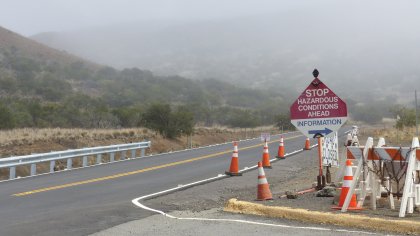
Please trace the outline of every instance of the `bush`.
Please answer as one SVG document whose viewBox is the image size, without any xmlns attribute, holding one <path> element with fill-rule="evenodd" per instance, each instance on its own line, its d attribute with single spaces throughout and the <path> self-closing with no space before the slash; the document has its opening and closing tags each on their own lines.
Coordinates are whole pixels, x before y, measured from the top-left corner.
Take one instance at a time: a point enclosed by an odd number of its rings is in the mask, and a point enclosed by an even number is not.
<svg viewBox="0 0 420 236">
<path fill-rule="evenodd" d="M 274 117 L 275 122 L 275 126 L 279 128 L 281 130 L 295 130 L 295 128 L 293 124 L 291 123 L 290 116 L 289 114 L 279 114 Z"/>
<path fill-rule="evenodd" d="M 0 129 L 9 129 L 14 128 L 15 124 L 15 122 L 13 116 L 11 112 L 7 107 L 2 104 L 0 104 Z"/>
<path fill-rule="evenodd" d="M 179 136 L 183 134 L 191 134 L 193 131 L 194 122 L 194 118 L 193 113 L 184 107 L 178 107 L 177 111 L 173 112 L 169 104 L 154 103 L 150 106 L 143 115 L 142 123 L 147 127 L 158 132 L 163 136 L 169 138 L 174 138 Z"/>
<path fill-rule="evenodd" d="M 396 128 L 401 130 L 405 127 L 412 127 L 416 125 L 416 120 L 415 110 L 413 109 L 409 109 L 403 106 L 396 106 L 390 109 L 390 111 L 395 115 L 393 116 L 397 118 L 396 127 Z"/>
</svg>

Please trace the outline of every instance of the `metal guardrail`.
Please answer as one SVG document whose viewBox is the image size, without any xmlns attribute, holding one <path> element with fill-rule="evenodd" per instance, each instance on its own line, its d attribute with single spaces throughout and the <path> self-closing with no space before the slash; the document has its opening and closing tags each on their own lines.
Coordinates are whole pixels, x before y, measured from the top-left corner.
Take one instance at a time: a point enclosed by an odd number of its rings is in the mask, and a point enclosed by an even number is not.
<svg viewBox="0 0 420 236">
<path fill-rule="evenodd" d="M 36 165 L 40 163 L 50 162 L 50 168 L 49 173 L 54 173 L 55 169 L 56 161 L 63 160 L 67 160 L 67 170 L 73 169 L 73 158 L 78 158 L 82 157 L 82 167 L 86 167 L 89 166 L 88 161 L 88 156 L 96 156 L 96 164 L 102 164 L 102 155 L 109 154 L 110 162 L 114 162 L 116 153 L 120 152 L 120 160 L 124 160 L 128 151 L 131 151 L 131 158 L 136 158 L 136 150 L 140 149 L 140 157 L 145 156 L 145 149 L 150 147 L 151 141 L 143 142 L 106 146 L 96 147 L 61 151 L 46 153 L 26 155 L 24 156 L 17 156 L 0 159 L 0 169 L 5 168 L 9 168 L 9 180 L 16 179 L 16 167 L 26 165 L 30 165 L 30 176 L 36 175 Z"/>
</svg>

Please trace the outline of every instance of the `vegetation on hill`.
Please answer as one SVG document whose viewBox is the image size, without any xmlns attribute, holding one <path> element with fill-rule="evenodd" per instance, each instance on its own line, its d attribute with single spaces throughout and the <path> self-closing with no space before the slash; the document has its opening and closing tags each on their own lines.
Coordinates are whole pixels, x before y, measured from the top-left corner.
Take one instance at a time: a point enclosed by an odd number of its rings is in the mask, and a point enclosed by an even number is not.
<svg viewBox="0 0 420 236">
<path fill-rule="evenodd" d="M 154 128 L 164 136 L 171 137 L 178 136 L 181 132 L 188 133 L 194 124 L 212 125 L 216 124 L 237 127 L 253 127 L 264 124 L 273 124 L 275 114 L 287 112 L 288 108 L 284 99 L 272 92 L 243 88 L 213 79 L 202 81 L 194 81 L 178 76 L 157 76 L 149 71 L 132 68 L 120 70 L 105 66 L 100 66 L 75 58 L 67 60 L 70 56 L 64 56 L 65 60 L 56 59 L 51 61 L 44 57 L 37 57 L 42 51 L 33 50 L 29 51 L 12 44 L 2 44 L 0 50 L 0 129 L 27 127 L 61 127 L 106 128 L 143 126 Z M 38 44 L 29 40 L 32 44 L 35 48 Z"/>
</svg>

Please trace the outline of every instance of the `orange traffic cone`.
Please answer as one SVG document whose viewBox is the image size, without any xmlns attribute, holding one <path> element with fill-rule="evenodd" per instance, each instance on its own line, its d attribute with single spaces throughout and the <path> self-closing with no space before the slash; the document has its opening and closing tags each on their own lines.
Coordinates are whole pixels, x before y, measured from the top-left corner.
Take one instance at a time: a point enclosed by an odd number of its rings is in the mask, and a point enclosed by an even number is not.
<svg viewBox="0 0 420 236">
<path fill-rule="evenodd" d="M 345 175 L 343 179 L 343 185 L 342 185 L 340 198 L 338 206 L 333 206 L 332 209 L 338 209 L 338 210 L 342 209 L 345 200 L 350 188 L 350 186 L 353 180 L 352 166 L 352 162 L 348 159 L 346 162 L 346 170 Z M 354 194 L 353 194 L 349 205 L 347 210 L 359 210 L 363 209 L 361 207 L 357 207 L 356 195 Z"/>
<path fill-rule="evenodd" d="M 264 200 L 269 200 L 273 199 L 272 196 L 267 179 L 266 179 L 264 170 L 262 166 L 262 162 L 258 162 L 258 185 L 257 196 L 257 200 L 263 201 Z"/>
<path fill-rule="evenodd" d="M 310 150 L 310 142 L 309 138 L 306 138 L 305 145 L 305 150 Z"/>
<path fill-rule="evenodd" d="M 232 176 L 242 176 L 242 173 L 239 173 L 238 156 L 238 149 L 237 142 L 235 142 L 233 143 L 234 147 L 233 153 L 232 155 L 230 167 L 229 171 L 226 171 L 225 174 Z"/>
<path fill-rule="evenodd" d="M 272 168 L 270 162 L 270 158 L 269 153 L 268 146 L 267 142 L 265 142 L 263 151 L 262 160 L 262 164 L 263 168 L 270 168 L 270 169 Z"/>
<path fill-rule="evenodd" d="M 284 159 L 285 159 L 285 155 L 284 142 L 283 136 L 281 136 L 278 150 L 277 158 Z"/>
</svg>

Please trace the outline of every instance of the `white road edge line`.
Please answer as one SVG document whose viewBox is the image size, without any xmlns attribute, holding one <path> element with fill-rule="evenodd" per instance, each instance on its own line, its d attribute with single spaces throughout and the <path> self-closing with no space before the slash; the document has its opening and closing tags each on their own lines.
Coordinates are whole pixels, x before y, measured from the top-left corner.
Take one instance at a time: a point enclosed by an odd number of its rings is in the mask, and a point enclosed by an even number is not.
<svg viewBox="0 0 420 236">
<path fill-rule="evenodd" d="M 375 235 L 376 233 L 361 231 L 356 231 L 341 229 L 336 229 L 317 227 L 289 226 L 291 225 L 274 224 L 243 220 L 227 219 L 222 219 L 200 218 L 186 218 L 173 216 L 162 211 L 148 207 L 140 203 L 141 200 L 145 200 L 157 196 L 166 194 L 198 185 L 215 181 L 227 177 L 227 175 L 223 174 L 219 174 L 218 176 L 207 179 L 202 180 L 184 185 L 151 194 L 139 197 L 132 200 L 133 204 L 142 209 L 157 213 L 169 218 L 180 220 L 210 221 L 230 222 L 251 224 L 268 226 L 286 228 L 302 229 L 311 230 L 325 231 L 340 232 L 363 234 Z M 258 166 L 253 166 L 240 170 L 240 172 L 248 171 L 256 168 Z M 303 151 L 303 149 L 300 149 L 287 154 L 284 156 L 289 156 L 297 153 Z M 311 146 L 311 148 L 317 146 L 317 144 Z M 271 162 L 276 159 L 272 159 Z"/>
</svg>

